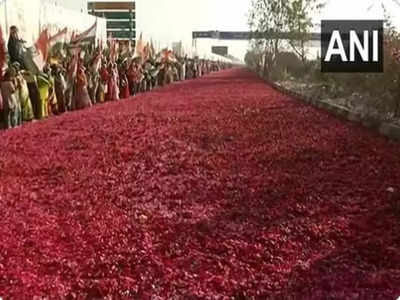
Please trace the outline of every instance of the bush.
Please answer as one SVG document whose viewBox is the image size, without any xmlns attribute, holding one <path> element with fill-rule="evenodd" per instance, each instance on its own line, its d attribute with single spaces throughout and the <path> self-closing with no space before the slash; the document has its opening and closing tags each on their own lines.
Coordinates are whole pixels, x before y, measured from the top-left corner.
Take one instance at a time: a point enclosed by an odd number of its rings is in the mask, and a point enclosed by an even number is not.
<svg viewBox="0 0 400 300">
<path fill-rule="evenodd" d="M 326 86 L 331 92 L 332 96 L 342 97 L 349 96 L 354 93 L 358 93 L 364 96 L 365 100 L 362 104 L 368 108 L 373 108 L 382 113 L 388 113 L 395 117 L 400 117 L 400 35 L 392 30 L 385 35 L 384 57 L 384 73 L 320 73 L 320 60 L 307 61 L 303 63 L 300 58 L 291 52 L 280 52 L 275 61 L 274 68 L 267 70 L 269 79 L 277 81 L 291 77 L 297 78 L 300 81 L 319 83 Z M 261 53 L 250 52 L 249 56 L 254 61 L 263 61 Z M 264 76 L 268 75 L 264 73 Z"/>
</svg>

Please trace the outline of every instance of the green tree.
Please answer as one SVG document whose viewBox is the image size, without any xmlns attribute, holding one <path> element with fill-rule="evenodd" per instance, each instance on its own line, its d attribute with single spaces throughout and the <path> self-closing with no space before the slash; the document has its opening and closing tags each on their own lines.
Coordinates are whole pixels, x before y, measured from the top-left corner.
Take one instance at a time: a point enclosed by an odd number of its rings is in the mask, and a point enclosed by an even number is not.
<svg viewBox="0 0 400 300">
<path fill-rule="evenodd" d="M 274 33 L 283 31 L 285 24 L 286 13 L 285 6 L 286 0 L 252 0 L 249 16 L 249 25 L 251 30 L 254 34 L 255 41 L 253 41 L 253 45 L 255 44 L 259 48 L 264 48 L 263 59 L 263 72 L 264 76 L 270 77 L 270 72 L 274 67 L 275 60 L 279 52 L 282 42 L 282 40 L 277 36 L 272 33 Z"/>
<path fill-rule="evenodd" d="M 250 29 L 254 34 L 253 39 L 259 40 L 256 43 L 259 48 L 261 43 L 264 48 L 263 60 L 264 64 L 264 75 L 270 77 L 272 71 L 275 67 L 276 60 L 280 51 L 285 46 L 285 42 L 282 38 L 282 34 L 288 33 L 287 43 L 302 60 L 304 63 L 306 59 L 305 43 L 310 39 L 310 32 L 313 27 L 312 20 L 313 14 L 320 10 L 324 4 L 319 0 L 252 0 L 250 9 L 248 22 Z"/>
<path fill-rule="evenodd" d="M 286 28 L 289 33 L 290 31 L 290 38 L 288 42 L 291 48 L 300 59 L 305 63 L 307 54 L 305 44 L 312 38 L 310 33 L 314 27 L 312 21 L 312 16 L 318 13 L 322 9 L 325 4 L 319 0 L 288 0 L 286 8 Z"/>
</svg>

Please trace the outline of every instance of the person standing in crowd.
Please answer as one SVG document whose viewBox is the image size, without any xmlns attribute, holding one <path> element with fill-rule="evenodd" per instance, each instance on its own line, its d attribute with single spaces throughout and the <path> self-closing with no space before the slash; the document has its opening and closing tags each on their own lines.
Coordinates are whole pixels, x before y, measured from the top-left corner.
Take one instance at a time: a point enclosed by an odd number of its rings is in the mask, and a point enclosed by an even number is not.
<svg viewBox="0 0 400 300">
<path fill-rule="evenodd" d="M 101 46 L 94 50 L 94 45 L 75 45 L 68 51 L 55 50 L 49 51 L 49 57 L 43 69 L 38 68 L 34 60 L 28 57 L 28 53 L 24 58 L 24 41 L 19 38 L 17 27 L 12 26 L 9 41 L 9 67 L 4 78 L 0 78 L 0 122 L 4 123 L 6 128 L 12 128 L 34 119 L 44 119 L 51 115 L 57 115 L 72 110 L 86 108 L 98 103 L 128 98 L 141 92 L 147 92 L 160 85 L 166 85 L 178 81 L 200 77 L 211 71 L 227 67 L 223 64 L 205 60 L 193 59 L 186 57 L 177 59 L 172 52 L 165 49 L 156 56 L 134 56 L 136 52 L 127 50 L 112 56 L 106 54 L 108 50 L 103 51 Z"/>
<path fill-rule="evenodd" d="M 14 85 L 16 88 L 14 95 L 17 104 L 16 109 L 16 117 L 17 117 L 15 126 L 23 125 L 22 124 L 22 105 L 21 92 L 20 94 L 21 88 L 21 81 L 19 69 L 19 62 L 15 62 L 11 65 L 10 69 L 12 70 L 13 75 Z"/>
<path fill-rule="evenodd" d="M 113 100 L 114 90 L 115 89 L 113 77 L 113 69 L 111 61 L 109 64 L 108 62 L 107 73 L 107 86 L 106 101 L 111 101 Z"/>
<path fill-rule="evenodd" d="M 34 119 L 34 115 L 30 97 L 29 96 L 29 91 L 27 83 L 24 76 L 25 71 L 21 71 L 23 72 L 18 72 L 17 78 L 19 83 L 20 88 L 19 89 L 19 98 L 21 105 L 21 115 L 22 121 L 26 122 L 30 122 Z"/>
<path fill-rule="evenodd" d="M 153 89 L 157 88 L 158 84 L 158 75 L 159 71 L 158 67 L 154 64 L 153 64 L 150 72 L 151 76 L 151 83 L 152 89 Z"/>
<path fill-rule="evenodd" d="M 76 73 L 76 56 L 71 56 L 68 60 L 65 65 L 65 69 L 67 70 L 66 77 L 66 86 L 65 101 L 67 109 L 67 110 L 71 111 L 76 109 L 75 96 L 75 91 L 76 93 L 75 87 Z"/>
<path fill-rule="evenodd" d="M 163 79 L 162 86 L 164 86 L 168 84 L 169 82 L 169 78 L 170 80 L 169 76 L 170 74 L 169 69 L 169 65 L 165 64 L 164 63 L 162 68 L 163 72 Z"/>
<path fill-rule="evenodd" d="M 191 60 L 190 59 L 186 65 L 186 79 L 191 80 L 189 79 L 193 79 L 194 76 L 193 71 L 193 61 Z"/>
<path fill-rule="evenodd" d="M 16 92 L 17 94 L 17 88 L 15 80 L 15 71 L 10 68 L 6 70 L 3 80 L 0 85 L 3 102 L 3 117 L 6 129 L 12 128 L 17 126 L 18 122 L 18 108 L 17 97 Z"/>
<path fill-rule="evenodd" d="M 107 69 L 107 65 L 105 61 L 104 61 L 100 69 L 100 86 L 98 96 L 98 100 L 101 104 L 102 103 L 105 101 L 108 94 L 108 89 L 110 77 L 110 75 Z"/>
<path fill-rule="evenodd" d="M 31 72 L 27 70 L 25 70 L 23 74 L 24 77 L 27 83 L 28 90 L 29 94 L 29 97 L 31 101 L 33 112 L 34 117 L 35 119 L 39 119 L 39 108 L 40 98 L 37 80 L 37 77 Z"/>
<path fill-rule="evenodd" d="M 183 81 L 186 79 L 186 59 L 182 59 L 181 62 L 181 67 L 180 80 Z"/>
<path fill-rule="evenodd" d="M 67 85 L 66 84 L 65 78 L 63 74 L 63 70 L 61 66 L 54 66 L 53 69 L 54 84 L 54 88 L 57 100 L 57 103 L 58 113 L 62 114 L 62 113 L 66 112 L 66 104 L 65 97 Z"/>
<path fill-rule="evenodd" d="M 51 82 L 50 84 L 50 79 L 47 74 L 43 72 L 38 75 L 37 79 L 38 83 L 39 95 L 38 116 L 38 119 L 44 119 L 48 117 L 49 115 L 48 107 L 49 93 Z"/>
<path fill-rule="evenodd" d="M 100 87 L 100 76 L 98 70 L 97 70 L 92 67 L 90 70 L 91 77 L 92 81 L 92 86 L 90 90 L 91 97 L 93 105 L 99 102 L 100 102 L 98 98 L 98 91 Z"/>
<path fill-rule="evenodd" d="M 75 95 L 76 109 L 83 109 L 89 107 L 91 107 L 92 103 L 91 103 L 89 94 L 87 88 L 87 80 L 85 72 L 86 71 L 82 60 L 80 60 L 78 64 L 77 73 L 76 84 L 75 82 L 76 91 Z"/>
<path fill-rule="evenodd" d="M 107 73 L 108 73 L 107 83 L 108 83 L 106 98 L 106 101 L 111 101 L 116 100 L 116 97 L 115 96 L 117 92 L 116 81 L 116 77 L 115 79 L 114 72 L 113 64 L 111 61 L 108 65 Z"/>
<path fill-rule="evenodd" d="M 88 86 L 88 90 L 89 94 L 92 104 L 96 104 L 98 101 L 97 96 L 100 83 L 99 64 L 101 63 L 101 59 L 98 51 L 97 50 L 94 54 L 87 71 Z"/>
<path fill-rule="evenodd" d="M 121 99 L 125 99 L 130 97 L 130 90 L 129 83 L 127 75 L 128 69 L 127 65 L 127 61 L 124 61 L 121 66 L 120 71 L 119 69 L 120 88 L 120 97 Z"/>
<path fill-rule="evenodd" d="M 198 77 L 202 77 L 203 73 L 202 75 L 202 61 L 199 61 L 197 65 L 197 71 Z"/>
<path fill-rule="evenodd" d="M 46 68 L 46 73 L 49 79 L 49 92 L 47 104 L 48 104 L 48 115 L 50 116 L 59 114 L 58 110 L 58 106 L 57 99 L 55 91 L 55 80 L 50 68 Z"/>
<path fill-rule="evenodd" d="M 112 100 L 120 100 L 120 80 L 119 76 L 118 67 L 116 63 L 112 63 L 112 76 L 114 88 L 113 91 Z"/>
<path fill-rule="evenodd" d="M 11 64 L 18 62 L 23 69 L 25 69 L 25 66 L 23 54 L 24 44 L 26 42 L 19 38 L 19 32 L 17 27 L 15 26 L 11 26 L 10 29 L 10 35 L 7 46 Z"/>
<path fill-rule="evenodd" d="M 144 64 L 143 69 L 143 90 L 146 92 L 151 90 L 152 89 L 151 74 L 151 63 L 148 61 L 147 60 Z"/>
<path fill-rule="evenodd" d="M 86 69 L 85 73 L 87 81 L 87 88 L 90 100 L 93 105 L 96 103 L 96 100 L 94 96 L 94 87 L 95 89 L 94 79 L 90 70 L 91 69 L 87 70 Z"/>
<path fill-rule="evenodd" d="M 135 89 L 135 82 L 136 70 L 134 61 L 132 61 L 129 66 L 127 73 L 127 76 L 130 89 L 130 95 L 134 96 L 136 94 Z"/>
<path fill-rule="evenodd" d="M 135 83 L 134 81 L 135 89 L 135 95 L 139 93 L 141 90 L 142 72 L 141 66 L 136 61 L 135 66 Z"/>
</svg>

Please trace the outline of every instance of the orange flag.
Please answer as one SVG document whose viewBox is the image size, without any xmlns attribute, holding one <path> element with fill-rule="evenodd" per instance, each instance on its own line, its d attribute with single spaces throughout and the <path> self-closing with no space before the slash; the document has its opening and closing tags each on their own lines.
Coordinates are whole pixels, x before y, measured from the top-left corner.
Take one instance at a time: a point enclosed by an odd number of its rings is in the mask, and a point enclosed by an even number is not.
<svg viewBox="0 0 400 300">
<path fill-rule="evenodd" d="M 177 60 L 172 50 L 165 49 L 164 50 L 163 49 L 161 54 L 162 58 L 162 61 L 165 62 L 176 62 Z"/>
</svg>

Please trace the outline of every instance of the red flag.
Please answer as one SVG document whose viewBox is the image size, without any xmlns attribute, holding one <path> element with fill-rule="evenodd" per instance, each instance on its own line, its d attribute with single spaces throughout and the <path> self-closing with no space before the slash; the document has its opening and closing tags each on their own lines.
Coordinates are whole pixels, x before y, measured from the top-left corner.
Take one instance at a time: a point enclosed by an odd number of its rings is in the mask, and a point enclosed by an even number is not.
<svg viewBox="0 0 400 300">
<path fill-rule="evenodd" d="M 49 39 L 50 46 L 52 46 L 57 43 L 60 42 L 62 42 L 66 35 L 68 31 L 68 29 L 66 26 L 64 29 L 59 31 L 58 33 L 53 36 L 52 35 Z"/>
<path fill-rule="evenodd" d="M 71 38 L 71 43 L 75 44 L 80 43 L 87 41 L 91 41 L 93 40 L 95 41 L 97 29 L 97 19 L 96 22 L 90 28 L 79 35 L 77 36 L 73 36 L 72 40 Z"/>
<path fill-rule="evenodd" d="M 77 67 L 81 49 L 79 48 L 75 48 L 73 49 L 72 50 L 72 59 L 68 67 L 68 72 L 67 70 L 68 78 L 72 81 L 75 76 L 77 71 Z"/>
<path fill-rule="evenodd" d="M 38 53 L 39 54 L 35 60 L 35 62 L 37 65 L 39 69 L 44 69 L 43 68 L 46 63 L 48 57 L 49 47 L 49 43 L 50 39 L 49 38 L 48 29 L 44 29 L 41 33 L 36 43 L 35 42 L 35 47 Z"/>
</svg>

